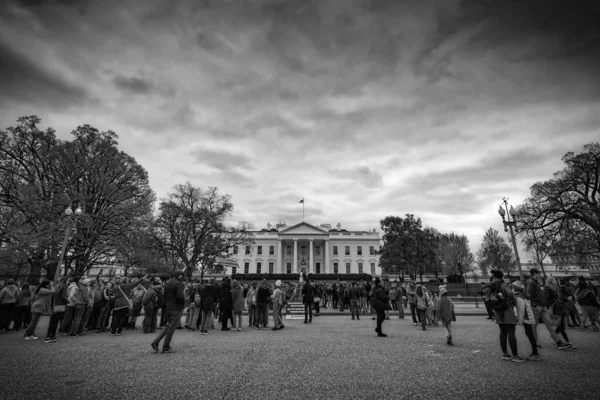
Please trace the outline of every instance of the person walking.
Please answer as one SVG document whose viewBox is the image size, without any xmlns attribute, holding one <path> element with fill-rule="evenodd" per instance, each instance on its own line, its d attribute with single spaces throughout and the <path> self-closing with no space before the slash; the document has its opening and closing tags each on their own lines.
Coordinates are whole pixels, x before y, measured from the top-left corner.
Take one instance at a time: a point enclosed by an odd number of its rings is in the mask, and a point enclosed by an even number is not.
<svg viewBox="0 0 600 400">
<path fill-rule="evenodd" d="M 175 331 L 181 322 L 181 319 L 185 305 L 184 285 L 183 281 L 184 277 L 184 270 L 176 270 L 173 274 L 173 276 L 166 285 L 164 289 L 164 293 L 166 305 L 166 310 L 168 319 L 168 323 L 151 343 L 151 347 L 155 352 L 159 351 L 160 342 L 164 339 L 162 353 L 175 353 L 176 351 L 171 348 L 171 341 Z"/>
<path fill-rule="evenodd" d="M 580 328 L 583 332 L 587 329 L 586 324 L 588 319 L 593 330 L 598 331 L 599 329 L 596 324 L 598 316 L 598 311 L 600 308 L 600 304 L 594 292 L 589 289 L 585 280 L 580 280 L 575 293 L 575 297 L 582 311 L 582 315 L 580 323 Z"/>
<path fill-rule="evenodd" d="M 385 310 L 391 308 L 389 302 L 389 298 L 387 290 L 382 286 L 380 278 L 376 278 L 374 286 L 369 296 L 371 300 L 371 304 L 377 315 L 377 325 L 375 331 L 378 337 L 387 337 L 387 334 L 383 333 L 382 329 L 382 325 L 385 319 Z"/>
<path fill-rule="evenodd" d="M 405 288 L 408 304 L 409 305 L 412 318 L 414 326 L 418 326 L 416 305 L 417 301 L 416 296 L 416 286 L 414 282 L 408 277 Z"/>
<path fill-rule="evenodd" d="M 540 271 L 533 267 L 530 271 L 530 278 L 526 281 L 525 294 L 526 298 L 531 302 L 532 308 L 536 321 L 542 320 L 548 331 L 551 337 L 555 342 L 559 350 L 570 350 L 574 345 L 563 343 L 556 332 L 552 323 L 543 290 L 539 283 L 541 279 L 541 275 Z M 536 323 L 534 329 L 539 344 L 539 338 Z"/>
<path fill-rule="evenodd" d="M 452 332 L 451 323 L 454 319 L 454 306 L 452 302 L 447 295 L 447 290 L 445 287 L 441 287 L 439 292 L 440 296 L 438 300 L 437 305 L 436 311 L 437 319 L 442 322 L 442 325 L 446 330 L 447 345 L 453 346 L 453 339 Z"/>
<path fill-rule="evenodd" d="M 515 331 L 518 321 L 513 309 L 517 304 L 516 296 L 503 280 L 503 272 L 498 270 L 493 270 L 492 273 L 493 278 L 489 286 L 490 294 L 496 293 L 496 295 L 505 302 L 505 309 L 501 311 L 494 309 L 494 318 L 500 329 L 500 345 L 503 353 L 502 360 L 512 361 L 518 363 L 524 362 L 523 358 L 519 356 Z M 508 353 L 507 346 L 507 342 L 511 349 L 512 356 Z"/>
<path fill-rule="evenodd" d="M 302 290 L 303 299 L 305 314 L 304 324 L 312 323 L 312 311 L 314 299 L 314 289 L 309 278 L 305 277 L 306 282 Z M 343 297 L 340 301 L 341 307 L 343 307 Z"/>
</svg>

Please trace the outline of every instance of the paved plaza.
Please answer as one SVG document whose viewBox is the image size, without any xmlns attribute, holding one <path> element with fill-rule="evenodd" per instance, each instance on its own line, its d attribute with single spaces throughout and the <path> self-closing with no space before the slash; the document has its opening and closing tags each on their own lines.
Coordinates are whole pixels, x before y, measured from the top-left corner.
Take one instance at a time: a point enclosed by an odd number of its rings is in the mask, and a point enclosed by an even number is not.
<svg viewBox="0 0 600 400">
<path fill-rule="evenodd" d="M 49 318 L 43 318 L 37 331 L 40 340 L 26 342 L 20 333 L 0 334 L 0 383 L 2 399 L 118 399 L 125 398 L 148 399 L 313 399 L 383 399 L 387 398 L 426 399 L 496 399 L 501 398 L 534 399 L 596 398 L 600 390 L 599 373 L 600 333 L 570 329 L 568 333 L 577 350 L 557 351 L 547 332 L 540 328 L 542 362 L 513 363 L 501 360 L 497 325 L 483 317 L 463 316 L 454 324 L 454 347 L 445 346 L 443 327 L 434 327 L 423 332 L 407 319 L 385 321 L 384 330 L 390 337 L 378 339 L 374 331 L 375 323 L 368 316 L 354 322 L 347 316 L 316 316 L 312 324 L 303 324 L 301 320 L 284 320 L 286 328 L 281 331 L 254 330 L 245 326 L 242 332 L 212 330 L 208 336 L 182 330 L 176 331 L 173 346 L 178 352 L 174 354 L 157 354 L 152 351 L 150 343 L 154 335 L 146 335 L 139 331 L 127 331 L 120 337 L 94 333 L 75 338 L 61 337 L 58 342 L 47 344 L 42 340 Z M 529 354 L 529 345 L 521 327 L 517 327 L 521 355 Z"/>
</svg>

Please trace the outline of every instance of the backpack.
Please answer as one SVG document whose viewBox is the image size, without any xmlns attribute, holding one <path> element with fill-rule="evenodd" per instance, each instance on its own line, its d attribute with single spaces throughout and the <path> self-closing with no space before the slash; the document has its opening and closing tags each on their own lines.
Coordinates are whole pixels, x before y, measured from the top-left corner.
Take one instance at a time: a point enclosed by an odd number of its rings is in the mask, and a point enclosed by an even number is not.
<svg viewBox="0 0 600 400">
<path fill-rule="evenodd" d="M 141 306 L 142 304 L 145 291 L 137 288 L 133 290 L 131 294 L 132 300 L 134 306 Z"/>
<path fill-rule="evenodd" d="M 165 304 L 163 291 L 161 290 L 156 290 L 156 296 L 154 302 L 154 307 L 157 308 L 162 308 Z"/>
<path fill-rule="evenodd" d="M 509 308 L 507 296 L 500 283 L 495 283 L 490 286 L 491 290 L 489 295 L 490 297 L 490 305 L 493 310 L 499 313 L 502 313 Z"/>
</svg>

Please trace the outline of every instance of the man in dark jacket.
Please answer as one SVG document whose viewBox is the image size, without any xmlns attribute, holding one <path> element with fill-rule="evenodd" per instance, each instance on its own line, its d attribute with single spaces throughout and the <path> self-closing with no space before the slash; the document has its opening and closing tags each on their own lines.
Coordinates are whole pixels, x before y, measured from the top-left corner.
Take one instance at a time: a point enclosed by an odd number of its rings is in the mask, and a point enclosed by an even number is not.
<svg viewBox="0 0 600 400">
<path fill-rule="evenodd" d="M 233 324 L 233 317 L 232 310 L 233 306 L 231 296 L 231 285 L 227 276 L 223 281 L 221 290 L 220 301 L 219 306 L 221 314 L 222 331 L 230 331 L 231 329 L 227 327 L 228 320 L 232 319 L 232 326 Z"/>
<path fill-rule="evenodd" d="M 309 279 L 305 278 L 306 282 L 302 290 L 303 300 L 305 311 L 305 318 L 304 323 L 312 323 L 312 311 L 314 300 L 314 289 Z"/>
<path fill-rule="evenodd" d="M 533 267 L 530 271 L 530 277 L 527 281 L 525 287 L 525 293 L 526 299 L 530 300 L 536 323 L 541 319 L 548 331 L 550 335 L 557 345 L 559 350 L 568 350 L 572 348 L 572 344 L 563 343 L 555 331 L 552 321 L 550 319 L 549 311 L 547 307 L 543 289 L 539 283 L 542 278 L 539 270 Z M 537 330 L 537 323 L 534 327 L 534 331 L 538 339 L 538 343 L 540 342 Z"/>
<path fill-rule="evenodd" d="M 173 273 L 173 277 L 171 279 L 166 285 L 164 289 L 164 296 L 166 304 L 166 311 L 168 320 L 168 324 L 161 331 L 151 344 L 154 351 L 158 352 L 160 341 L 164 338 L 162 353 L 172 353 L 176 352 L 169 346 L 177 326 L 181 323 L 182 314 L 185 307 L 184 285 L 183 281 L 184 275 L 184 270 L 178 270 Z"/>
</svg>

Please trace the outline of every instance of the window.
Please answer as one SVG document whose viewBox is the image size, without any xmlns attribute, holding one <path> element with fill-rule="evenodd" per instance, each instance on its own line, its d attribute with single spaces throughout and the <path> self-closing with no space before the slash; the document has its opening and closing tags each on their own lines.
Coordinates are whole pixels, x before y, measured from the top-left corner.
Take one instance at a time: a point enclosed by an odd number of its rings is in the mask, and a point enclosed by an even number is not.
<svg viewBox="0 0 600 400">
<path fill-rule="evenodd" d="M 351 272 L 351 265 L 350 263 L 346 263 L 346 274 L 350 274 Z"/>
<path fill-rule="evenodd" d="M 256 273 L 259 274 L 261 273 L 261 266 L 262 268 L 261 262 L 257 262 L 256 267 Z"/>
<path fill-rule="evenodd" d="M 238 254 L 238 246 L 234 246 L 233 249 L 233 254 Z"/>
<path fill-rule="evenodd" d="M 269 255 L 274 255 L 274 246 L 269 246 Z"/>
<path fill-rule="evenodd" d="M 333 246 L 333 255 L 336 256 L 338 255 L 338 246 Z"/>
<path fill-rule="evenodd" d="M 375 255 L 375 251 L 374 246 L 369 246 L 369 249 L 370 255 Z"/>
<path fill-rule="evenodd" d="M 237 267 L 232 267 L 232 275 L 235 275 L 237 272 Z"/>
<path fill-rule="evenodd" d="M 269 273 L 272 274 L 274 273 L 274 264 L 273 262 L 269 262 Z"/>
<path fill-rule="evenodd" d="M 257 254 L 260 255 L 262 255 L 262 246 L 258 246 L 257 250 Z"/>
<path fill-rule="evenodd" d="M 372 276 L 375 276 L 375 263 L 370 263 L 371 273 Z"/>
<path fill-rule="evenodd" d="M 103 271 L 103 269 L 99 269 L 98 275 L 102 275 Z"/>
<path fill-rule="evenodd" d="M 350 255 L 350 246 L 345 246 L 345 255 Z"/>
<path fill-rule="evenodd" d="M 286 249 L 286 254 L 288 255 L 292 255 L 292 248 L 291 246 L 287 246 Z"/>
<path fill-rule="evenodd" d="M 291 262 L 287 262 L 286 269 L 288 274 L 291 274 L 292 272 L 292 264 Z"/>
<path fill-rule="evenodd" d="M 316 256 L 320 256 L 320 246 L 316 246 L 315 249 L 315 254 Z"/>
<path fill-rule="evenodd" d="M 306 251 L 306 246 L 301 246 L 301 255 L 305 255 L 307 254 Z"/>
<path fill-rule="evenodd" d="M 320 263 L 317 262 L 315 266 L 315 272 L 316 274 L 320 274 L 321 272 L 321 270 Z"/>
<path fill-rule="evenodd" d="M 362 246 L 357 246 L 357 255 L 361 256 L 362 254 Z"/>
<path fill-rule="evenodd" d="M 332 264 L 334 265 L 334 274 L 338 274 L 338 263 L 337 263 Z"/>
<path fill-rule="evenodd" d="M 361 274 L 363 273 L 363 263 L 359 262 L 358 265 L 358 273 Z"/>
<path fill-rule="evenodd" d="M 245 254 L 248 255 L 250 254 L 250 246 L 246 246 L 245 249 Z"/>
<path fill-rule="evenodd" d="M 244 273 L 247 274 L 249 273 L 249 264 L 250 263 L 246 262 L 244 264 Z"/>
</svg>

